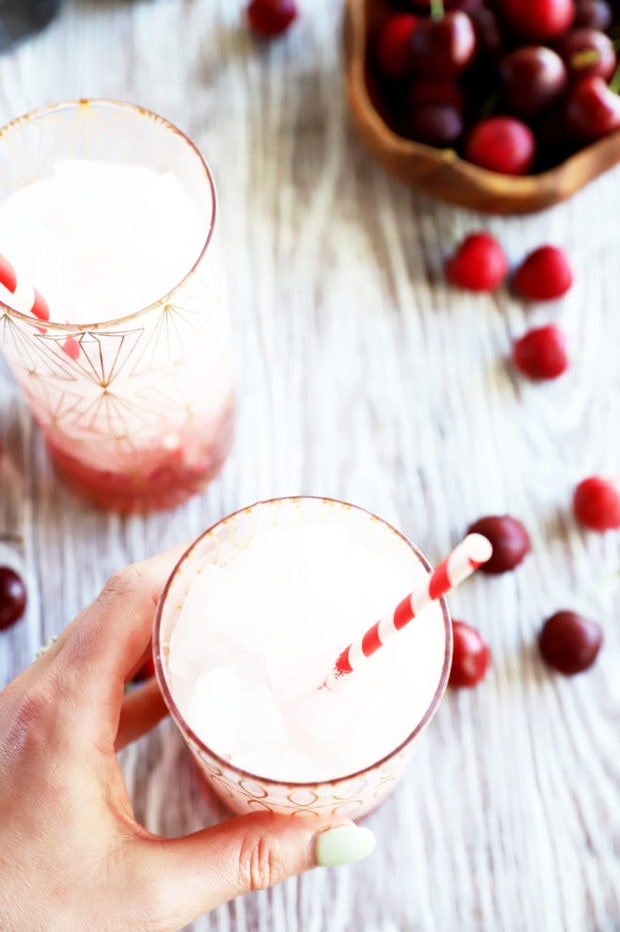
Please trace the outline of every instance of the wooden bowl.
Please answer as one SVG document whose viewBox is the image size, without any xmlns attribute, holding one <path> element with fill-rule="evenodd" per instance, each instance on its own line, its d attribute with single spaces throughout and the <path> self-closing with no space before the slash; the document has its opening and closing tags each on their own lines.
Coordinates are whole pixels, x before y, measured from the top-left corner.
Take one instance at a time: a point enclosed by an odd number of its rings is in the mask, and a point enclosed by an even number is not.
<svg viewBox="0 0 620 932">
<path fill-rule="evenodd" d="M 563 201 L 620 160 L 620 130 L 585 147 L 554 168 L 535 175 L 509 176 L 482 169 L 460 158 L 453 149 L 440 149 L 403 138 L 391 129 L 382 110 L 381 97 L 368 64 L 369 39 L 386 16 L 387 5 L 385 0 L 345 0 L 345 45 L 346 91 L 354 124 L 363 142 L 387 170 L 411 186 L 441 200 L 480 211 L 498 214 L 515 214 L 535 212 Z"/>
</svg>

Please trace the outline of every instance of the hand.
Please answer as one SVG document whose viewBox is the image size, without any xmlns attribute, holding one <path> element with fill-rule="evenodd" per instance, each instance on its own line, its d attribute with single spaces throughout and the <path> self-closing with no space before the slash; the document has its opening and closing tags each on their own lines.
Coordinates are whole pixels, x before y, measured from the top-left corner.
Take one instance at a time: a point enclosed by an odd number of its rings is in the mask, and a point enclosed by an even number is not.
<svg viewBox="0 0 620 932">
<path fill-rule="evenodd" d="M 64 932 L 178 929 L 206 911 L 244 892 L 270 886 L 316 865 L 344 863 L 371 853 L 373 834 L 340 817 L 300 819 L 263 813 L 237 817 L 183 838 L 165 839 L 152 834 L 136 821 L 115 752 L 154 726 L 167 713 L 155 680 L 125 695 L 124 686 L 148 654 L 155 607 L 163 586 L 180 553 L 171 553 L 131 566 L 112 577 L 96 601 L 65 629 L 56 642 L 0 693 L 0 928 L 5 932 Z"/>
</svg>

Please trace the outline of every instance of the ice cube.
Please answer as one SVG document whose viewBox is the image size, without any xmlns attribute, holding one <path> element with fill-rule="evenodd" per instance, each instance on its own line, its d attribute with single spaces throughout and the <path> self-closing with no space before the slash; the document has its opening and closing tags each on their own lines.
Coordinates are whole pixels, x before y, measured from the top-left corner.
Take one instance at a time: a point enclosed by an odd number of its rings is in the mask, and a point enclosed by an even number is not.
<svg viewBox="0 0 620 932">
<path fill-rule="evenodd" d="M 256 669 L 251 669 L 247 666 L 221 666 L 202 674 L 196 682 L 188 715 L 188 723 L 206 744 L 222 756 L 235 756 L 255 750 L 286 745 L 288 736 L 285 722 L 272 691 Z"/>
</svg>

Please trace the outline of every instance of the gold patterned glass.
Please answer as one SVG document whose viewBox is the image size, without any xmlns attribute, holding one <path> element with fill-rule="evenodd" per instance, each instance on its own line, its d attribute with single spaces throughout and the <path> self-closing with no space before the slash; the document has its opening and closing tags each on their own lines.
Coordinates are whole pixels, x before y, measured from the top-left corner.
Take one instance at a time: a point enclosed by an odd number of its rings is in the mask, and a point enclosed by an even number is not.
<svg viewBox="0 0 620 932">
<path fill-rule="evenodd" d="M 175 288 L 147 307 L 128 306 L 121 316 L 91 324 L 44 323 L 0 301 L 0 346 L 44 435 L 55 466 L 73 488 L 103 507 L 128 512 L 173 507 L 202 488 L 221 468 L 231 445 L 234 415 L 231 344 L 216 220 L 216 196 L 211 172 L 197 148 L 182 132 L 159 116 L 131 104 L 105 100 L 63 102 L 20 117 L 0 130 L 0 201 L 24 185 L 48 176 L 59 159 L 90 159 L 125 165 L 138 165 L 173 173 L 204 216 L 204 244 L 198 258 L 188 255 L 187 272 Z"/>
<path fill-rule="evenodd" d="M 421 563 L 427 573 L 431 570 L 427 561 L 407 539 L 383 520 L 356 506 L 329 499 L 309 497 L 291 497 L 260 502 L 227 517 L 209 529 L 191 545 L 170 577 L 157 609 L 153 639 L 154 660 L 158 681 L 171 715 L 210 786 L 234 813 L 263 810 L 294 815 L 317 815 L 340 814 L 358 819 L 372 810 L 395 788 L 412 756 L 418 741 L 436 712 L 447 685 L 452 655 L 452 635 L 451 622 L 445 599 L 440 599 L 445 638 L 443 667 L 434 695 L 420 721 L 413 721 L 408 738 L 384 757 L 363 770 L 328 781 L 308 783 L 289 783 L 245 771 L 216 754 L 192 731 L 175 702 L 168 665 L 170 638 L 194 581 L 207 565 L 225 565 L 250 544 L 255 535 L 263 531 L 325 524 L 346 525 L 370 553 L 380 553 L 411 567 Z M 310 632 L 300 631 L 299 638 L 311 636 Z"/>
</svg>

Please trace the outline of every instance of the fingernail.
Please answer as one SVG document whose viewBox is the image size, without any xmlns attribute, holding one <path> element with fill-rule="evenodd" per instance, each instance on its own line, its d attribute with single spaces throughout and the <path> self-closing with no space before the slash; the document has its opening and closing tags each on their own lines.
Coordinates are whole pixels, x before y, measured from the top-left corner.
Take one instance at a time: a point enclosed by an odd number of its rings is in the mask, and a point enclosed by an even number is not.
<svg viewBox="0 0 620 932">
<path fill-rule="evenodd" d="M 371 854 L 375 846 L 375 835 L 370 829 L 352 825 L 343 825 L 318 833 L 315 848 L 316 861 L 318 866 L 329 867 L 355 862 L 364 858 Z"/>
</svg>

